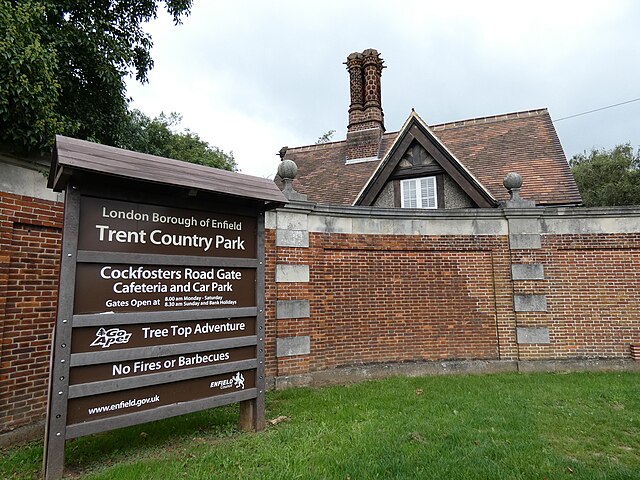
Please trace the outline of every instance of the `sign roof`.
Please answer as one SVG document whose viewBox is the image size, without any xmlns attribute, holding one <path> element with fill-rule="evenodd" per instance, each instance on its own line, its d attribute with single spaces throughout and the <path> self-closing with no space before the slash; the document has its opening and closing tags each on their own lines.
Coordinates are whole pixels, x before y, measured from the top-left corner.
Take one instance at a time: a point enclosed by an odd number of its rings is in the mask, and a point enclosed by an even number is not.
<svg viewBox="0 0 640 480">
<path fill-rule="evenodd" d="M 72 176 L 86 172 L 106 175 L 165 185 L 173 185 L 269 203 L 280 204 L 287 203 L 287 199 L 272 180 L 156 156 L 57 135 L 49 177 L 48 186 L 56 191 L 62 191 Z"/>
</svg>

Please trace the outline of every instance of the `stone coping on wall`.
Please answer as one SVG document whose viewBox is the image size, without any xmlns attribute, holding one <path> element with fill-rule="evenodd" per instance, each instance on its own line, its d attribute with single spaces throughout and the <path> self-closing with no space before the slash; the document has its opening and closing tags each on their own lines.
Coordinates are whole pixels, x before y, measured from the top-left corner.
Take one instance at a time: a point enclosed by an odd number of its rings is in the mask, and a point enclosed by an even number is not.
<svg viewBox="0 0 640 480">
<path fill-rule="evenodd" d="M 473 223 L 473 227 L 464 228 L 465 232 L 476 235 L 537 234 L 640 233 L 640 206 L 595 208 L 577 207 L 568 208 L 560 207 L 474 209 L 430 210 L 412 210 L 395 208 L 358 207 L 339 205 L 320 205 L 310 202 L 291 202 L 290 204 L 267 214 L 266 228 L 324 233 L 359 233 L 408 235 L 455 234 L 463 224 Z M 289 222 L 294 219 L 294 224 L 288 224 L 280 218 L 284 214 Z M 395 225 L 391 229 L 386 221 L 393 221 Z"/>
<path fill-rule="evenodd" d="M 507 219 L 497 211 L 475 209 L 434 211 L 395 209 L 385 209 L 366 207 L 332 206 L 318 205 L 302 201 L 266 214 L 266 229 L 275 229 L 279 246 L 308 246 L 308 233 L 315 233 L 414 235 L 508 235 Z"/>
<path fill-rule="evenodd" d="M 449 216 L 470 217 L 483 217 L 502 216 L 506 214 L 510 216 L 547 216 L 551 215 L 566 217 L 586 217 L 601 216 L 605 217 L 628 216 L 640 216 L 640 205 L 630 206 L 590 207 L 560 207 L 544 206 L 524 208 L 481 208 L 443 209 L 422 209 L 388 208 L 342 205 L 332 205 L 322 204 L 306 201 L 292 201 L 281 209 L 311 213 L 344 215 L 348 216 L 357 215 L 371 215 L 413 218 L 418 217 L 445 217 Z"/>
<path fill-rule="evenodd" d="M 596 208 L 576 207 L 546 207 L 524 208 L 425 210 L 390 209 L 367 207 L 321 205 L 309 202 L 293 202 L 285 207 L 267 213 L 266 228 L 281 231 L 279 238 L 285 242 L 308 243 L 308 233 L 380 234 L 405 235 L 514 235 L 514 247 L 521 240 L 530 240 L 535 236 L 549 234 L 593 234 L 640 233 L 640 206 Z M 526 241 L 522 246 L 535 243 Z"/>
<path fill-rule="evenodd" d="M 57 202 L 62 202 L 64 199 L 64 195 L 60 193 L 56 193 L 46 187 L 47 179 L 46 175 L 50 163 L 49 159 L 36 158 L 27 160 L 9 156 L 0 153 L 0 191 L 13 194 L 27 196 L 39 199 Z"/>
</svg>

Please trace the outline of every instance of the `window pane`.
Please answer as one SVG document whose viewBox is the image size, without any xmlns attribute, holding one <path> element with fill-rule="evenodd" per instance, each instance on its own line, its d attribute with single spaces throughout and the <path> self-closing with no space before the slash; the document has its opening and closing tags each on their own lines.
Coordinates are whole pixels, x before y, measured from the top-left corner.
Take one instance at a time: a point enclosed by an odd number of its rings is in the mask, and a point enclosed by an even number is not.
<svg viewBox="0 0 640 480">
<path fill-rule="evenodd" d="M 436 187 L 435 177 L 428 177 L 426 178 L 420 179 L 421 194 L 422 208 L 437 208 Z"/>
<path fill-rule="evenodd" d="M 402 183 L 402 208 L 418 208 L 417 202 L 416 187 L 416 180 L 403 180 Z"/>
<path fill-rule="evenodd" d="M 401 180 L 401 207 L 406 208 L 437 208 L 437 198 L 436 177 L 426 177 L 424 178 Z"/>
</svg>

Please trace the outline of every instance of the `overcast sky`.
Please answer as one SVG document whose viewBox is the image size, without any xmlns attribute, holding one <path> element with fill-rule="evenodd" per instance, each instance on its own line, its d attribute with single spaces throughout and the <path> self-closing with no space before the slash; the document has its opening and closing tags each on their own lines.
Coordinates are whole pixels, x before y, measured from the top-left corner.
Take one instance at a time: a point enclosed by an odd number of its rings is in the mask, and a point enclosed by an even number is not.
<svg viewBox="0 0 640 480">
<path fill-rule="evenodd" d="M 286 1 L 194 0 L 192 14 L 176 27 L 165 15 L 148 25 L 154 41 L 152 53 L 155 63 L 147 84 L 128 83 L 132 106 L 152 117 L 174 111 L 183 115 L 181 127 L 191 129 L 212 145 L 233 153 L 242 173 L 273 178 L 279 161 L 276 153 L 284 144 L 292 147 L 314 143 L 326 130 L 336 130 L 334 141 L 345 138 L 349 100 L 348 75 L 344 63 L 349 53 L 375 47 L 387 65 L 382 74 L 382 104 L 387 132 L 399 130 L 413 108 L 429 124 L 548 107 L 553 120 L 640 98 L 640 3 L 634 0 L 586 1 L 498 1 L 358 0 Z M 640 100 L 614 108 L 557 122 L 556 127 L 567 158 L 595 146 L 608 148 L 624 142 L 640 147 Z"/>
</svg>

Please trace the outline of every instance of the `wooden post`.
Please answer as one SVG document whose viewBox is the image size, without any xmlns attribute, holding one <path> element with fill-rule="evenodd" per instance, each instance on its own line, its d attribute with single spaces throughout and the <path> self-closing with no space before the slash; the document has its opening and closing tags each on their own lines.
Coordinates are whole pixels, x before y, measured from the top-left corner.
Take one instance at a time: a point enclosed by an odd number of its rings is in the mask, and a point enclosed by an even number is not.
<svg viewBox="0 0 640 480">
<path fill-rule="evenodd" d="M 239 430 L 244 431 L 257 431 L 256 418 L 256 401 L 257 400 L 253 399 L 240 402 L 240 409 Z"/>
</svg>

